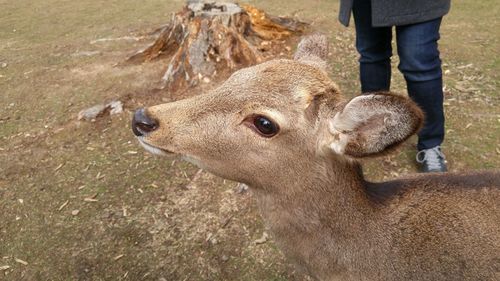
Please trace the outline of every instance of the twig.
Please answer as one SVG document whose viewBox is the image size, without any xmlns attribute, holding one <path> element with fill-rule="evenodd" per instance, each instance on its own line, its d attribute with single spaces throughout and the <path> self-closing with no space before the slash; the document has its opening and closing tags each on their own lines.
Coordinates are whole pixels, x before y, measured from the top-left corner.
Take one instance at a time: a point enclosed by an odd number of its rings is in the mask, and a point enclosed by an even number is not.
<svg viewBox="0 0 500 281">
<path fill-rule="evenodd" d="M 58 209 L 58 211 L 60 211 L 65 207 L 68 205 L 69 201 L 69 200 L 65 201 Z"/>
<path fill-rule="evenodd" d="M 25 261 L 17 258 L 15 258 L 15 261 L 18 263 L 25 265 L 25 266 L 28 265 L 28 262 Z"/>
<path fill-rule="evenodd" d="M 56 172 L 63 167 L 65 163 L 61 163 L 61 164 L 57 166 L 54 170 L 54 172 Z"/>
<path fill-rule="evenodd" d="M 95 193 L 95 194 L 89 197 L 85 198 L 84 197 L 84 202 L 98 202 L 98 199 L 94 199 L 97 197 L 98 193 Z"/>
<path fill-rule="evenodd" d="M 102 38 L 91 41 L 90 44 L 93 44 L 91 45 L 98 43 L 112 41 L 141 41 L 139 40 L 146 38 L 143 36 L 138 37 L 128 36 L 122 36 L 124 37 L 112 38 Z"/>
</svg>

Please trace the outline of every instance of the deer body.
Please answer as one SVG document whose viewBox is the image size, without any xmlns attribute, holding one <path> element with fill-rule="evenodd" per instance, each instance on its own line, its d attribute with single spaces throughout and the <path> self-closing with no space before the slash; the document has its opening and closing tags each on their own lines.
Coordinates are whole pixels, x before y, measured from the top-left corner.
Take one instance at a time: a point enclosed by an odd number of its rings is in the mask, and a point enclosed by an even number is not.
<svg viewBox="0 0 500 281">
<path fill-rule="evenodd" d="M 498 280 L 500 228 L 498 211 L 499 192 L 491 188 L 492 184 L 500 182 L 500 176 L 483 173 L 465 175 L 436 175 L 374 184 L 363 182 L 362 177 L 346 186 L 345 183 L 357 177 L 357 167 L 353 167 L 347 181 L 331 173 L 317 182 L 316 188 L 289 185 L 280 189 L 291 191 L 272 195 L 255 191 L 262 216 L 274 235 L 276 241 L 287 256 L 303 269 L 320 280 Z M 481 221 L 481 228 L 471 227 Z M 437 189 L 435 181 L 441 184 Z"/>
<path fill-rule="evenodd" d="M 299 45 L 295 60 L 274 60 L 236 72 L 214 92 L 138 111 L 134 116 L 133 129 L 143 147 L 156 154 L 178 154 L 201 167 L 222 177 L 248 184 L 252 188 L 263 218 L 286 256 L 298 266 L 319 280 L 500 280 L 500 172 L 417 176 L 381 183 L 366 183 L 357 159 L 384 153 L 414 134 L 422 124 L 423 114 L 415 104 L 406 98 L 388 93 L 359 96 L 346 103 L 325 71 L 326 38 L 319 36 L 305 38 Z"/>
</svg>

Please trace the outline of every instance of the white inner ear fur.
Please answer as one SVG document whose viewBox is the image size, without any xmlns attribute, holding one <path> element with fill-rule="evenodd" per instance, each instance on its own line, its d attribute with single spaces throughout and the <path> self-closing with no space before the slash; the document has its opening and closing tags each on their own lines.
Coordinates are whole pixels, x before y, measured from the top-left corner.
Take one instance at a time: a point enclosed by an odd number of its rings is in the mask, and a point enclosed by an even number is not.
<svg viewBox="0 0 500 281">
<path fill-rule="evenodd" d="M 349 139 L 347 135 L 339 131 L 334 127 L 333 128 L 330 124 L 330 132 L 333 136 L 335 140 L 330 143 L 330 147 L 335 153 L 342 154 L 344 153 L 346 145 L 347 145 Z"/>
<path fill-rule="evenodd" d="M 371 101 L 374 101 L 378 99 L 384 99 L 386 96 L 376 95 L 363 95 L 354 98 L 339 112 L 329 121 L 329 130 L 333 137 L 333 141 L 330 143 L 330 147 L 335 153 L 344 154 L 345 148 L 349 141 L 350 135 L 358 126 L 367 120 L 372 116 L 379 114 L 391 114 L 391 111 L 385 107 L 378 107 L 370 106 Z M 385 126 L 389 121 L 390 118 L 384 118 L 383 122 Z"/>
</svg>

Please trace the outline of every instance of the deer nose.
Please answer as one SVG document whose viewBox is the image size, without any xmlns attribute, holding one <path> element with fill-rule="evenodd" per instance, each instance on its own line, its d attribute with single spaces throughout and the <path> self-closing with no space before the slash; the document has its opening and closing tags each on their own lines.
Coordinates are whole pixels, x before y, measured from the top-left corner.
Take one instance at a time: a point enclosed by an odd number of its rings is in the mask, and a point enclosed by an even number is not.
<svg viewBox="0 0 500 281">
<path fill-rule="evenodd" d="M 146 115 L 145 110 L 144 108 L 139 108 L 134 114 L 132 121 L 132 127 L 133 133 L 137 136 L 142 136 L 155 130 L 159 127 L 157 121 L 152 119 Z"/>
</svg>

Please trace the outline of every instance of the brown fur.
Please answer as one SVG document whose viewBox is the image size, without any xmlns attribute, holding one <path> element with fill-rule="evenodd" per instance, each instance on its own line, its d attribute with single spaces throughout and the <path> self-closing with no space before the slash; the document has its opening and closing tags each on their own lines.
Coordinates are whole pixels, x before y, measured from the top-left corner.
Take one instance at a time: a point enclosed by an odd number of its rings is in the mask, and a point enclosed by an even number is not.
<svg viewBox="0 0 500 281">
<path fill-rule="evenodd" d="M 292 262 L 319 280 L 499 280 L 500 258 L 500 176 L 499 172 L 462 174 L 424 175 L 382 183 L 368 183 L 363 178 L 360 166 L 354 159 L 382 153 L 405 140 L 422 125 L 422 113 L 410 100 L 390 94 L 376 95 L 344 102 L 336 86 L 318 64 L 308 62 L 321 58 L 321 54 L 306 54 L 306 50 L 313 50 L 306 41 L 298 51 L 298 60 L 276 60 L 238 71 L 214 92 L 178 102 L 155 106 L 147 109 L 148 114 L 159 122 L 159 129 L 140 139 L 149 150 L 178 153 L 205 169 L 225 178 L 247 183 L 255 194 L 262 216 L 274 235 L 276 242 Z M 278 123 L 281 132 L 270 138 L 265 138 L 243 124 L 248 117 L 256 114 L 264 115 Z"/>
</svg>

